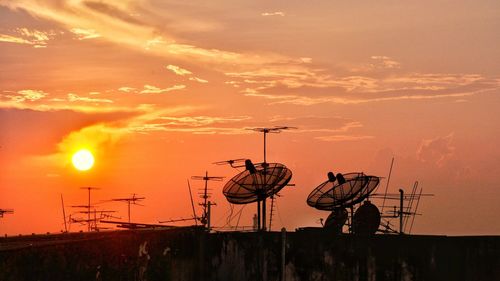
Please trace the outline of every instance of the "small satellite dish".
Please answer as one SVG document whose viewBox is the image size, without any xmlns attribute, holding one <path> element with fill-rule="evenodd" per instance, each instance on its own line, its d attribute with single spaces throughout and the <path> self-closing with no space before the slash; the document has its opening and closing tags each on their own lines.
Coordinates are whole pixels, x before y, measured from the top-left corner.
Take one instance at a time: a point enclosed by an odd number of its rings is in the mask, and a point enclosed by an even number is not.
<svg viewBox="0 0 500 281">
<path fill-rule="evenodd" d="M 352 230 L 354 234 L 363 235 L 373 235 L 377 231 L 381 221 L 381 216 L 379 211 L 377 207 L 367 200 L 357 209 L 353 217 Z"/>
<path fill-rule="evenodd" d="M 346 222 L 348 218 L 348 211 L 344 208 L 335 208 L 330 214 L 327 218 L 324 224 L 324 228 L 327 229 L 333 230 L 333 232 L 338 234 L 342 233 L 342 228 L 343 226 Z"/>
<path fill-rule="evenodd" d="M 284 165 L 279 163 L 263 163 L 255 165 L 248 159 L 245 163 L 246 169 L 229 180 L 223 188 L 223 193 L 231 204 L 246 204 L 262 200 L 280 191 L 291 180 L 292 174 L 291 170 Z"/>
</svg>

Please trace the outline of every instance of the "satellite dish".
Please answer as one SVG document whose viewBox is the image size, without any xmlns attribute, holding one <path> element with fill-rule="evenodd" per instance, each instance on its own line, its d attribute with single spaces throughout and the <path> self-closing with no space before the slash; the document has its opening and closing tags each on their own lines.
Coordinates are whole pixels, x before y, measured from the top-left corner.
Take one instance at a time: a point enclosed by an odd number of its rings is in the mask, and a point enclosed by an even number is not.
<svg viewBox="0 0 500 281">
<path fill-rule="evenodd" d="M 246 204 L 262 200 L 280 191 L 291 180 L 292 174 L 291 170 L 284 165 L 279 163 L 263 163 L 255 165 L 249 160 L 245 160 L 245 164 L 246 170 L 236 175 L 227 182 L 223 189 L 223 193 L 231 204 Z"/>
<path fill-rule="evenodd" d="M 342 233 L 342 228 L 343 226 L 346 222 L 348 218 L 348 211 L 344 208 L 335 208 L 330 214 L 327 218 L 324 224 L 324 229 L 329 229 L 335 231 L 333 232 L 338 234 Z"/>
<path fill-rule="evenodd" d="M 329 173 L 329 179 L 322 183 L 311 192 L 307 199 L 307 204 L 320 210 L 332 210 L 337 207 L 345 207 L 349 205 L 350 201 L 360 199 L 357 196 L 367 185 L 371 181 L 371 177 L 361 173 L 349 173 L 347 174 L 337 174 L 336 181 L 332 181 L 331 175 Z"/>
<path fill-rule="evenodd" d="M 381 218 L 380 212 L 377 207 L 367 200 L 364 204 L 357 209 L 353 217 L 352 229 L 354 234 L 363 235 L 373 235 L 377 231 L 380 224 Z"/>
</svg>

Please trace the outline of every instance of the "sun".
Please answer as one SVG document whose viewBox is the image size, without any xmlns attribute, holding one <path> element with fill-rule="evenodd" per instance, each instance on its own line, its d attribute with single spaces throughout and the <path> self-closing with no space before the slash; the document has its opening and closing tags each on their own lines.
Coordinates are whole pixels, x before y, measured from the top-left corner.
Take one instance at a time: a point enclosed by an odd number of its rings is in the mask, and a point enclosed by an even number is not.
<svg viewBox="0 0 500 281">
<path fill-rule="evenodd" d="M 86 149 L 82 149 L 78 151 L 72 156 L 72 162 L 75 168 L 81 171 L 85 171 L 91 169 L 94 163 L 94 157 L 90 151 Z"/>
</svg>

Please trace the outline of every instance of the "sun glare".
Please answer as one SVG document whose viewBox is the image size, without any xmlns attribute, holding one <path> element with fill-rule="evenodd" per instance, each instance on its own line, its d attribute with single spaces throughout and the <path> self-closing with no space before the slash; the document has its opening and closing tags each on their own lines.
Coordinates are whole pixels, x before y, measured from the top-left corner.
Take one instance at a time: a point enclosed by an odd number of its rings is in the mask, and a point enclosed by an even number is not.
<svg viewBox="0 0 500 281">
<path fill-rule="evenodd" d="M 91 169 L 94 163 L 94 158 L 92 154 L 89 150 L 85 149 L 82 149 L 78 151 L 72 156 L 72 162 L 75 168 L 81 171 L 85 171 Z"/>
</svg>

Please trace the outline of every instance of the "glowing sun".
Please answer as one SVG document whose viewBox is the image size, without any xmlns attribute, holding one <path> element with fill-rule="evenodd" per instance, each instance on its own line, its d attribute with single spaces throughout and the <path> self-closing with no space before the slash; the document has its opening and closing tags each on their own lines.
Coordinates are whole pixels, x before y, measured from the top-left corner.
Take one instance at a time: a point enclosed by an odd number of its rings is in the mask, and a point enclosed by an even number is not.
<svg viewBox="0 0 500 281">
<path fill-rule="evenodd" d="M 94 158 L 92 154 L 89 150 L 85 149 L 82 149 L 78 151 L 72 156 L 72 162 L 75 168 L 81 171 L 85 171 L 91 169 L 94 163 Z"/>
</svg>

